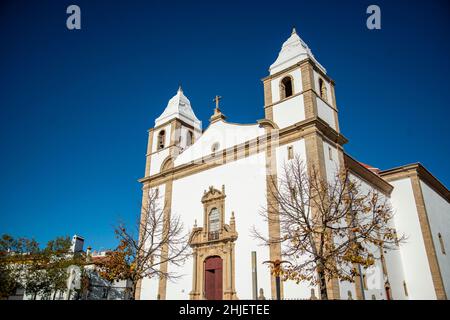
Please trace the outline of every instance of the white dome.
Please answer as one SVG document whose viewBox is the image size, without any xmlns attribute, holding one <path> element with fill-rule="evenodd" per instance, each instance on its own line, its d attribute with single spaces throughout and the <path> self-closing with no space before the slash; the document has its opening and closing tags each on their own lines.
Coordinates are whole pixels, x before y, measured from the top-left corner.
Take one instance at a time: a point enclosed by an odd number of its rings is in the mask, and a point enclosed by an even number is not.
<svg viewBox="0 0 450 320">
<path fill-rule="evenodd" d="M 180 86 L 175 96 L 170 99 L 164 111 L 155 121 L 155 126 L 157 126 L 165 123 L 172 119 L 177 118 L 181 120 L 190 124 L 196 128 L 201 128 L 201 123 L 195 115 L 191 107 L 191 104 L 189 100 L 184 94 L 182 88 Z"/>
<path fill-rule="evenodd" d="M 282 48 L 275 62 L 270 66 L 269 70 L 270 74 L 273 74 L 283 70 L 309 57 L 315 62 L 322 71 L 326 73 L 326 71 L 314 57 L 311 51 L 307 45 L 297 34 L 295 28 L 294 28 L 290 37 L 283 43 Z"/>
</svg>

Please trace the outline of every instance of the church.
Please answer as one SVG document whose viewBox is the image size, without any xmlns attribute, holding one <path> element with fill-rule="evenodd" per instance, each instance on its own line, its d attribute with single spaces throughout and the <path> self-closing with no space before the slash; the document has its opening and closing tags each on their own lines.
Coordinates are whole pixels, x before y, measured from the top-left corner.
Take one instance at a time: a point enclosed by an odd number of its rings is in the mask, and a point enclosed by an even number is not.
<svg viewBox="0 0 450 320">
<path fill-rule="evenodd" d="M 407 241 L 396 250 L 385 252 L 372 268 L 366 270 L 361 282 L 334 281 L 329 295 L 330 299 L 374 299 L 378 300 L 447 299 L 450 295 L 450 191 L 420 163 L 403 165 L 387 170 L 381 170 L 362 163 L 345 151 L 344 146 L 348 141 L 341 131 L 333 81 L 294 28 L 269 69 L 269 73 L 262 81 L 264 96 L 264 118 L 249 124 L 233 123 L 226 118 L 220 107 L 220 97 L 216 96 L 216 108 L 204 130 L 181 86 L 148 132 L 145 174 L 141 181 L 144 204 L 152 189 L 157 189 L 169 213 L 180 217 L 186 229 L 191 230 L 190 245 L 192 254 L 182 267 L 164 264 L 160 267 L 180 275 L 175 281 L 156 278 L 143 279 L 137 287 L 136 299 L 232 300 L 237 299 L 277 299 L 277 283 L 266 262 L 282 259 L 280 245 L 261 246 L 250 231 L 255 228 L 266 232 L 268 237 L 280 231 L 263 220 L 258 212 L 267 205 L 269 179 L 282 170 L 283 164 L 297 155 L 306 163 L 315 165 L 325 177 L 332 177 L 342 165 L 362 184 L 377 190 L 388 198 L 394 212 L 393 223 L 397 232 L 407 235 Z M 281 299 L 313 299 L 318 296 L 318 287 L 286 280 L 278 286 Z"/>
</svg>

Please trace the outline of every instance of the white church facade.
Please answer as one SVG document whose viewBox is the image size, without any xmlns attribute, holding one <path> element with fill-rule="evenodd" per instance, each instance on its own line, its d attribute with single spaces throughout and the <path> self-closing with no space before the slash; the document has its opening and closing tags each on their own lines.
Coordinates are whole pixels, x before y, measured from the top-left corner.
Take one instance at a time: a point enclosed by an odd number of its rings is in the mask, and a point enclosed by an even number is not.
<svg viewBox="0 0 450 320">
<path fill-rule="evenodd" d="M 269 75 L 263 79 L 265 118 L 251 124 L 239 124 L 227 121 L 219 106 L 219 96 L 208 126 L 204 131 L 181 87 L 149 131 L 145 175 L 141 180 L 144 204 L 151 189 L 157 188 L 169 213 L 181 216 L 184 226 L 192 231 L 191 241 L 192 257 L 181 267 L 162 265 L 181 276 L 174 282 L 156 278 L 142 280 L 136 292 L 137 299 L 254 299 L 262 293 L 268 299 L 276 299 L 276 282 L 265 262 L 282 259 L 280 245 L 262 246 L 252 235 L 253 228 L 275 235 L 280 229 L 269 225 L 258 212 L 267 205 L 268 182 L 282 170 L 282 166 L 295 154 L 300 156 L 305 163 L 313 164 L 327 177 L 333 177 L 340 166 L 344 166 L 349 169 L 353 177 L 368 187 L 374 188 L 389 198 L 395 213 L 393 223 L 398 233 L 405 234 L 408 239 L 398 250 L 386 252 L 381 260 L 377 260 L 373 272 L 367 271 L 363 281 L 353 283 L 342 281 L 333 282 L 329 295 L 333 299 L 447 299 L 450 295 L 450 191 L 419 163 L 382 171 L 362 164 L 346 153 L 344 149 L 347 140 L 341 133 L 333 81 L 294 29 L 290 37 L 284 43 L 275 62 L 269 67 Z M 281 298 L 286 299 L 309 299 L 314 288 L 304 284 L 287 281 L 281 283 Z"/>
</svg>

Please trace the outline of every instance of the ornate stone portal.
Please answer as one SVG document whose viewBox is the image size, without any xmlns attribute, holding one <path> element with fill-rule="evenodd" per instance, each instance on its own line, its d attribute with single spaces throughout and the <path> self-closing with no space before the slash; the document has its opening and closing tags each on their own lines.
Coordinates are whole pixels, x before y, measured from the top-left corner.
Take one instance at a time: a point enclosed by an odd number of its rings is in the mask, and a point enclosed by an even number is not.
<svg viewBox="0 0 450 320">
<path fill-rule="evenodd" d="M 235 287 L 235 242 L 238 236 L 236 229 L 234 213 L 233 211 L 229 224 L 224 224 L 225 210 L 225 194 L 224 185 L 221 192 L 211 186 L 208 191 L 205 191 L 201 200 L 204 206 L 203 227 L 199 227 L 195 224 L 190 239 L 190 245 L 193 249 L 193 281 L 192 290 L 190 293 L 190 299 L 195 300 L 232 300 L 237 299 Z"/>
</svg>

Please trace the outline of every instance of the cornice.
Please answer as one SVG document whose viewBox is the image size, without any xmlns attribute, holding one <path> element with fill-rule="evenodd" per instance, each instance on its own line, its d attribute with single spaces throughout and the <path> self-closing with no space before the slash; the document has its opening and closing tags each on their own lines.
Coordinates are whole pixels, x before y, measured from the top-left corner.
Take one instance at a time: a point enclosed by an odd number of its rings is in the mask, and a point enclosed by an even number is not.
<svg viewBox="0 0 450 320">
<path fill-rule="evenodd" d="M 388 170 L 384 170 L 379 173 L 386 181 L 395 181 L 401 179 L 417 176 L 424 182 L 443 197 L 446 201 L 450 203 L 450 191 L 446 188 L 444 184 L 440 182 L 437 178 L 420 163 L 414 163 L 389 169 Z"/>
<path fill-rule="evenodd" d="M 271 130 L 271 134 L 265 134 L 240 144 L 227 148 L 216 154 L 212 153 L 192 161 L 166 170 L 153 175 L 141 178 L 138 181 L 145 184 L 153 184 L 158 185 L 172 179 L 176 179 L 209 169 L 259 153 L 266 150 L 267 144 L 272 142 L 273 133 L 278 135 L 277 145 L 283 145 L 289 143 L 311 134 L 316 133 L 320 134 L 329 141 L 342 145 L 348 142 L 346 138 L 329 126 L 326 122 L 319 118 L 314 118 L 308 119 L 280 130 L 275 129 Z"/>
</svg>

